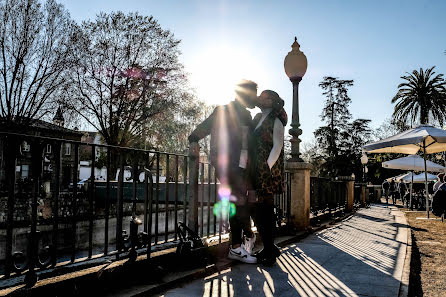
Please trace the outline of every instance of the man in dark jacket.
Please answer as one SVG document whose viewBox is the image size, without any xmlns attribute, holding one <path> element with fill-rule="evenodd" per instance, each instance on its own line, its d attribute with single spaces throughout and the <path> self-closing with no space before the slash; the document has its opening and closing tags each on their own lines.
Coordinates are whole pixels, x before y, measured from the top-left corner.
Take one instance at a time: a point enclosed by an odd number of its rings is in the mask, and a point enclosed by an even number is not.
<svg viewBox="0 0 446 297">
<path fill-rule="evenodd" d="M 247 252 L 242 243 L 242 230 L 249 242 L 253 241 L 254 235 L 250 227 L 250 215 L 247 203 L 248 179 L 246 170 L 248 159 L 248 135 L 253 131 L 251 113 L 245 108 L 254 108 L 254 103 L 257 96 L 257 84 L 251 81 L 243 80 L 236 86 L 236 98 L 228 104 L 216 107 L 211 115 L 200 124 L 196 128 L 189 137 L 189 142 L 196 142 L 210 134 L 211 135 L 210 146 L 210 162 L 216 170 L 217 176 L 221 184 L 219 192 L 220 199 L 228 199 L 235 204 L 236 214 L 229 218 L 231 230 L 230 234 L 232 245 L 230 249 L 228 257 L 234 259 L 247 263 L 256 263 L 256 258 L 252 256 Z M 230 193 L 229 198 L 227 193 Z"/>
<path fill-rule="evenodd" d="M 392 179 L 392 181 L 390 183 L 390 194 L 393 201 L 394 206 L 396 204 L 397 194 L 398 189 L 397 188 L 397 184 L 396 184 L 394 179 Z"/>
</svg>

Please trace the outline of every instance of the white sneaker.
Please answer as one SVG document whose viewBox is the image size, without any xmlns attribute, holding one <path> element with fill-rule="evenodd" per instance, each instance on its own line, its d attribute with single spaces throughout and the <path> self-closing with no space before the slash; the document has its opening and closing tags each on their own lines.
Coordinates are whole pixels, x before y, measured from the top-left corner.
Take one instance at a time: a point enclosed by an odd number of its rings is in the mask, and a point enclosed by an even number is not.
<svg viewBox="0 0 446 297">
<path fill-rule="evenodd" d="M 256 238 L 256 236 L 253 232 L 253 236 L 251 237 L 250 238 L 245 236 L 244 247 L 246 251 L 250 254 L 252 254 L 253 249 L 255 244 Z"/>
<path fill-rule="evenodd" d="M 245 250 L 243 246 L 239 246 L 241 247 L 235 248 L 236 249 L 230 248 L 229 251 L 228 258 L 235 260 L 242 261 L 240 262 L 248 263 L 252 264 L 257 263 L 257 258 L 256 258 L 252 256 Z"/>
</svg>

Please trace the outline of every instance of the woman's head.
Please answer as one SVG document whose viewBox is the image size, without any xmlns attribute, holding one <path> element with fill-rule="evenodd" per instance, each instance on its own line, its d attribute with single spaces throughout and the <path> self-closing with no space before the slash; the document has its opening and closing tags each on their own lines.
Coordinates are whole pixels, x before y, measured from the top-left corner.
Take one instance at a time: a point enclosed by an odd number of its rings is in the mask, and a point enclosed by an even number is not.
<svg viewBox="0 0 446 297">
<path fill-rule="evenodd" d="M 261 109 L 273 108 L 273 110 L 279 110 L 284 106 L 284 102 L 279 96 L 277 93 L 271 90 L 264 90 L 257 99 L 256 102 L 256 106 L 257 106 Z"/>
</svg>

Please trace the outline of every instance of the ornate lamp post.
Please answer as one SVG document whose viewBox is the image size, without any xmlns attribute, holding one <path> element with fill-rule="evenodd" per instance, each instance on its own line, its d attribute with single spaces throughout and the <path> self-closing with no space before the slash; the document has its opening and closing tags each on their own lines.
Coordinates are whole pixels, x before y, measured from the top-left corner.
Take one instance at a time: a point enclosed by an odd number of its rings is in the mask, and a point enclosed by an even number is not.
<svg viewBox="0 0 446 297">
<path fill-rule="evenodd" d="M 366 165 L 368 162 L 368 158 L 366 154 L 364 152 L 361 158 L 361 163 L 363 166 L 363 182 L 367 182 L 366 181 L 365 175 L 367 171 L 366 172 L 367 168 Z"/>
<path fill-rule="evenodd" d="M 292 137 L 290 141 L 291 143 L 291 159 L 288 161 L 295 162 L 303 162 L 300 156 L 299 146 L 301 141 L 298 137 L 302 134 L 302 130 L 300 129 L 299 114 L 298 88 L 299 84 L 306 72 L 307 68 L 307 59 L 303 52 L 300 50 L 300 46 L 297 41 L 297 37 L 295 37 L 295 40 L 291 47 L 292 49 L 285 58 L 284 62 L 284 66 L 285 72 L 291 81 L 293 85 L 293 104 L 291 130 L 290 128 L 289 132 Z"/>
</svg>

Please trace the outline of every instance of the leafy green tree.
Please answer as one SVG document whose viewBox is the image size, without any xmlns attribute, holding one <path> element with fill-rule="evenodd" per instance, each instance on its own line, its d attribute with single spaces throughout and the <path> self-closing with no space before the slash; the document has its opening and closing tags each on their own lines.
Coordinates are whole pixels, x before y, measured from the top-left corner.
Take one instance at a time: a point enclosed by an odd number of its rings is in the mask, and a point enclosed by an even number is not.
<svg viewBox="0 0 446 297">
<path fill-rule="evenodd" d="M 371 120 L 367 119 L 357 119 L 348 124 L 347 129 L 343 131 L 343 135 L 340 148 L 341 152 L 337 163 L 338 171 L 338 175 L 349 175 L 352 173 L 359 177 L 361 174 L 363 169 L 360 160 L 362 153 L 362 147 L 366 144 L 371 141 L 372 131 L 369 125 L 370 125 Z"/>
<path fill-rule="evenodd" d="M 337 175 L 337 165 L 336 165 L 340 151 L 340 143 L 342 135 L 341 133 L 347 129 L 348 122 L 351 118 L 351 114 L 348 109 L 351 99 L 348 95 L 348 87 L 353 86 L 353 80 L 341 80 L 335 77 L 324 77 L 322 82 L 318 85 L 323 89 L 323 94 L 326 98 L 325 104 L 321 116 L 322 120 L 328 125 L 320 127 L 314 132 L 315 136 L 321 147 L 323 152 L 323 157 L 325 160 L 323 173 L 326 175 L 335 176 Z"/>
<path fill-rule="evenodd" d="M 417 122 L 421 124 L 432 124 L 436 120 L 442 127 L 445 122 L 446 110 L 446 82 L 443 78 L 443 74 L 435 74 L 434 70 L 435 66 L 424 71 L 421 67 L 419 71 L 415 70 L 411 73 L 401 77 L 405 81 L 398 86 L 399 90 L 393 98 L 391 102 L 396 103 L 393 115 L 392 116 L 394 121 L 401 122 L 410 126 Z"/>
<path fill-rule="evenodd" d="M 323 90 L 326 99 L 321 118 L 325 121 L 326 125 L 318 128 L 314 133 L 316 138 L 316 142 L 305 147 L 303 155 L 306 159 L 306 161 L 312 163 L 314 167 L 312 174 L 334 177 L 341 175 L 350 175 L 353 173 L 360 176 L 362 171 L 360 160 L 363 145 L 370 141 L 372 132 L 369 119 L 356 119 L 352 121 L 352 116 L 349 110 L 349 106 L 351 99 L 348 94 L 348 88 L 353 86 L 353 80 L 343 80 L 333 77 L 325 77 L 319 85 Z"/>
</svg>

